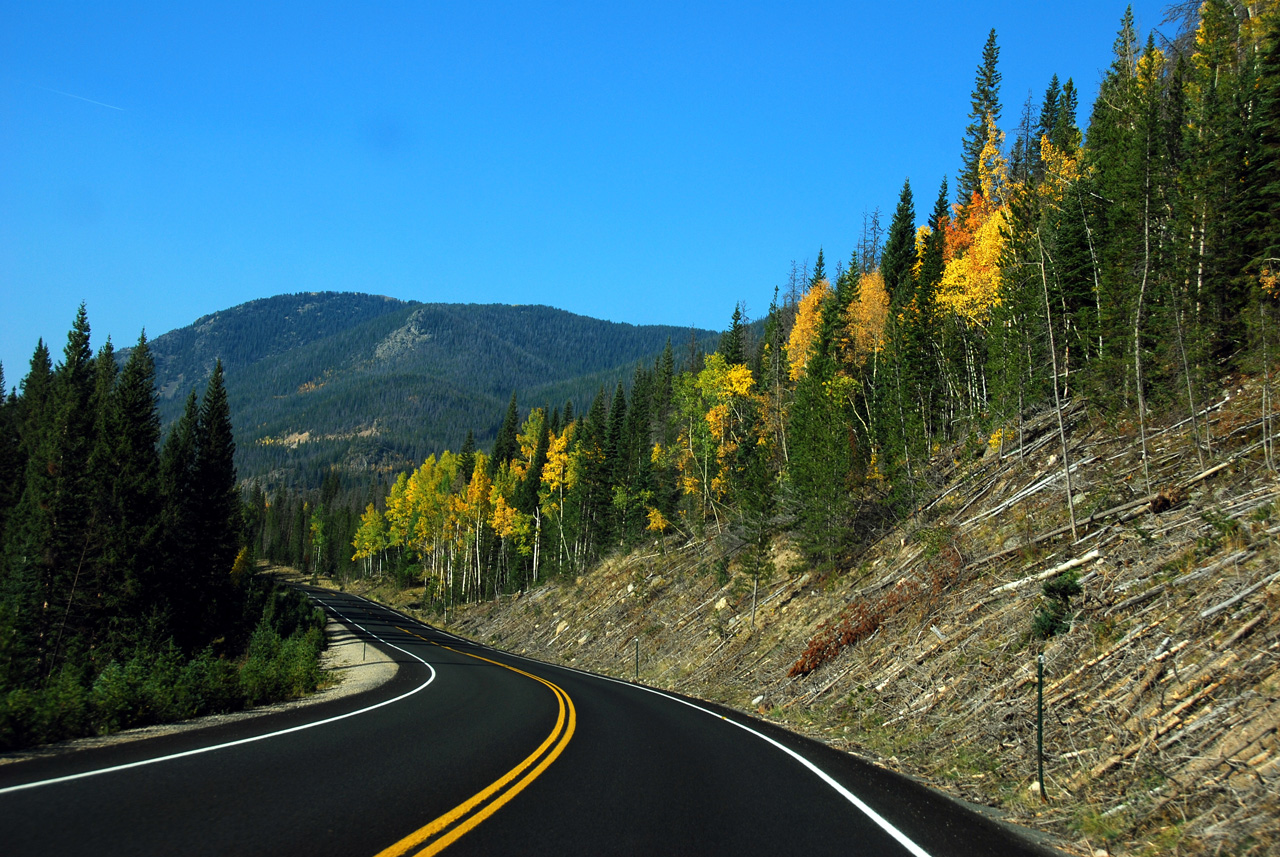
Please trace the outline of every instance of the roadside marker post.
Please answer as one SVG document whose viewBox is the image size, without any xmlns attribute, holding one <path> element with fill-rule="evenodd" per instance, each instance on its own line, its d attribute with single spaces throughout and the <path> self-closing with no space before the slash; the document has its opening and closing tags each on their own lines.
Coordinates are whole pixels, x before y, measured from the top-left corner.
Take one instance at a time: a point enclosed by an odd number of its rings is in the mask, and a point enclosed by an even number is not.
<svg viewBox="0 0 1280 857">
<path fill-rule="evenodd" d="M 1043 696 L 1044 674 L 1044 655 L 1040 652 L 1037 659 L 1038 664 L 1037 673 L 1037 751 L 1038 785 L 1042 802 L 1048 802 L 1044 784 L 1043 754 Z"/>
<path fill-rule="evenodd" d="M 638 683 L 639 655 L 639 640 L 637 636 L 634 641 L 635 647 L 635 682 Z"/>
</svg>

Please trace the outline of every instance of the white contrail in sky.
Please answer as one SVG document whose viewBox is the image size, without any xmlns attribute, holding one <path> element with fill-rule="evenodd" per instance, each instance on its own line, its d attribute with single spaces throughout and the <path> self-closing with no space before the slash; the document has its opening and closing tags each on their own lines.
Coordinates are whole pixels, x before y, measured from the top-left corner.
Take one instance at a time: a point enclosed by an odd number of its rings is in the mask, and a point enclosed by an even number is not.
<svg viewBox="0 0 1280 857">
<path fill-rule="evenodd" d="M 88 102 L 96 105 L 123 112 L 124 108 L 108 104 L 88 98 L 48 87 L 37 84 L 31 84 L 43 90 L 68 97 Z"/>
</svg>

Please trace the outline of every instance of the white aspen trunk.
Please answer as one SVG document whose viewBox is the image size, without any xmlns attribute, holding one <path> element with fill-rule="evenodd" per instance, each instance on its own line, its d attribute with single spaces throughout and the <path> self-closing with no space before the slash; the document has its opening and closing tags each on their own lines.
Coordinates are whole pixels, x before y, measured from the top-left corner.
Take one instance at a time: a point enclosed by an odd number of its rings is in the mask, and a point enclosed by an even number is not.
<svg viewBox="0 0 1280 857">
<path fill-rule="evenodd" d="M 536 585 L 538 579 L 539 562 L 540 552 L 541 527 L 542 519 L 540 505 L 535 508 L 535 539 L 533 553 L 533 581 Z"/>
<path fill-rule="evenodd" d="M 1174 313 L 1179 349 L 1184 372 L 1189 407 L 1194 437 L 1194 442 L 1201 471 L 1205 469 L 1205 462 L 1198 422 L 1196 402 L 1194 398 L 1192 382 L 1184 340 L 1182 312 L 1175 298 Z"/>
<path fill-rule="evenodd" d="M 1138 298 L 1134 316 L 1134 348 L 1135 386 L 1137 394 L 1144 480 L 1147 493 L 1151 492 L 1150 470 L 1146 431 L 1146 415 L 1145 396 L 1143 388 L 1141 350 L 1141 328 L 1146 286 L 1150 267 L 1150 173 L 1149 168 L 1146 172 L 1144 200 L 1144 220 L 1143 227 L 1144 249 L 1143 268 Z"/>
<path fill-rule="evenodd" d="M 1074 511 L 1074 505 L 1068 446 L 1065 437 L 1065 432 L 1058 386 L 1058 369 L 1054 331 L 1051 313 L 1051 306 L 1044 263 L 1045 253 L 1038 229 L 1036 235 L 1040 253 L 1039 266 L 1042 282 L 1046 321 L 1048 331 L 1051 357 L 1052 383 L 1063 461 L 1063 468 L 1066 481 L 1066 496 L 1069 513 L 1073 542 L 1078 540 L 1076 521 Z"/>
<path fill-rule="evenodd" d="M 1259 304 L 1263 346 L 1263 366 L 1264 372 L 1262 398 L 1262 421 L 1264 457 L 1268 470 L 1275 472 L 1275 466 L 1271 424 L 1270 381 L 1271 369 L 1269 359 L 1269 349 L 1267 325 L 1266 296 L 1264 295 Z"/>
</svg>

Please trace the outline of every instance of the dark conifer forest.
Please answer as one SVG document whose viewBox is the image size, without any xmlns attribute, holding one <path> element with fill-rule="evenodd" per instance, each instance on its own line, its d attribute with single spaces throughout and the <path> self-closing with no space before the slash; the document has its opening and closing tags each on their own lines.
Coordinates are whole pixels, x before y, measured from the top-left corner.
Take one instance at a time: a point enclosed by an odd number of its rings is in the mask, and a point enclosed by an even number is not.
<svg viewBox="0 0 1280 857">
<path fill-rule="evenodd" d="M 142 336 L 120 369 L 109 340 L 94 355 L 86 310 L 81 306 L 56 366 L 43 342 L 38 344 L 20 389 L 0 404 L 0 466 L 3 470 L 3 574 L 0 578 L 0 747 L 9 748 L 139 724 L 229 710 L 310 690 L 317 684 L 321 617 L 295 592 L 280 590 L 255 574 L 252 555 L 244 546 L 242 505 L 234 461 L 235 445 L 222 367 L 217 363 L 200 398 L 193 391 L 162 445 L 152 352 Z"/>
</svg>

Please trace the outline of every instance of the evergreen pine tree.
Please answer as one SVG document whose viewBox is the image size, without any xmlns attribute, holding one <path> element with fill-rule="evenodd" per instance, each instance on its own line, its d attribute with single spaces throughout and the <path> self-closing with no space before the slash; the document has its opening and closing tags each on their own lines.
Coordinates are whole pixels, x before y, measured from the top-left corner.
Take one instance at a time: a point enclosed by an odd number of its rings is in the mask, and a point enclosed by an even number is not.
<svg viewBox="0 0 1280 857">
<path fill-rule="evenodd" d="M 718 350 L 730 365 L 746 363 L 745 350 L 743 316 L 741 302 L 735 305 L 729 329 L 722 336 Z"/>
<path fill-rule="evenodd" d="M 53 525 L 52 512 L 55 483 L 51 472 L 53 432 L 53 376 L 49 352 L 41 339 L 33 352 L 28 373 L 23 379 L 15 417 L 24 467 L 18 503 L 11 513 L 6 530 L 3 589 L 0 593 L 0 633 L 8 633 L 8 643 L 4 648 L 5 659 L 0 664 L 0 674 L 13 686 L 35 681 L 45 674 L 45 649 L 48 643 L 48 614 L 45 604 L 47 570 L 52 558 L 47 536 Z"/>
<path fill-rule="evenodd" d="M 194 390 L 189 393 L 183 413 L 170 429 L 161 452 L 161 488 L 163 500 L 162 521 L 163 530 L 162 539 L 163 570 L 157 587 L 163 611 L 170 616 L 175 638 L 184 649 L 191 652 L 203 645 L 205 629 L 200 621 L 200 594 L 199 578 L 203 565 L 197 551 L 200 513 L 196 489 L 197 427 L 199 417 L 198 400 Z"/>
<path fill-rule="evenodd" d="M 1001 117 L 1001 107 L 999 97 L 1001 74 L 998 69 L 999 50 L 996 39 L 996 31 L 992 29 L 983 50 L 982 63 L 978 68 L 971 98 L 970 120 L 963 143 L 963 158 L 957 186 L 958 200 L 962 206 L 967 205 L 974 193 L 982 192 L 979 176 L 979 160 L 992 123 L 998 124 Z"/>
<path fill-rule="evenodd" d="M 655 360 L 649 410 L 650 426 L 650 438 L 655 442 L 666 447 L 670 445 L 675 436 L 673 420 L 673 402 L 675 373 L 674 356 L 669 338 L 661 355 Z"/>
<path fill-rule="evenodd" d="M 496 436 L 492 455 L 489 462 L 490 478 L 502 464 L 509 463 L 517 454 L 519 450 L 517 438 L 519 426 L 519 420 L 516 394 L 513 392 L 503 421 Z"/>
<path fill-rule="evenodd" d="M 819 282 L 827 279 L 824 261 L 823 249 L 820 246 L 813 272 L 810 278 L 810 287 Z"/>
<path fill-rule="evenodd" d="M 78 620 L 87 628 L 94 647 L 107 635 L 109 622 L 115 625 L 110 636 L 118 640 L 128 635 L 119 631 L 132 625 L 132 612 L 124 602 L 126 569 L 116 549 L 119 530 L 119 521 L 113 495 L 113 485 L 117 467 L 115 446 L 119 432 L 119 418 L 116 400 L 116 384 L 119 371 L 112 343 L 109 337 L 94 359 L 95 384 L 91 402 L 94 422 L 88 458 L 90 505 L 81 560 L 84 580 L 79 588 Z"/>
<path fill-rule="evenodd" d="M 24 491 L 10 534 L 10 569 L 28 639 L 34 640 L 35 674 L 46 677 L 55 670 L 68 649 L 75 647 L 84 616 L 77 606 L 87 545 L 87 523 L 93 498 L 88 469 L 93 423 L 92 403 L 94 380 L 89 324 L 83 303 L 69 332 L 63 360 L 49 378 L 47 399 L 42 405 L 34 401 L 24 408 L 24 441 L 29 451 Z M 38 346 L 26 387 L 37 388 L 43 384 L 48 355 Z"/>
<path fill-rule="evenodd" d="M 1255 277 L 1264 267 L 1275 274 L 1280 268 L 1280 16 L 1275 16 L 1261 45 L 1253 106 L 1251 113 L 1253 151 L 1250 160 L 1252 176 L 1243 189 L 1236 214 L 1244 239 L 1244 253 L 1250 275 Z"/>
<path fill-rule="evenodd" d="M 1030 141 L 1031 176 L 1037 184 L 1043 179 L 1043 165 L 1041 161 L 1042 138 L 1047 137 L 1053 142 L 1053 135 L 1058 123 L 1062 100 L 1062 87 L 1056 74 L 1054 74 L 1043 98 L 1037 122 Z"/>
<path fill-rule="evenodd" d="M 151 616 L 161 616 L 164 608 L 161 587 L 161 521 L 162 515 L 158 445 L 160 436 L 154 364 L 146 337 L 142 334 L 129 356 L 116 384 L 112 403 L 114 413 L 114 437 L 110 445 L 114 452 L 114 469 L 109 497 L 114 530 L 108 534 L 109 557 L 115 571 L 113 584 L 119 587 L 119 592 L 103 594 L 120 602 L 119 610 L 132 624 L 141 623 Z"/>
<path fill-rule="evenodd" d="M 196 549 L 203 553 L 214 576 L 228 574 L 239 547 L 240 504 L 234 459 L 235 444 L 222 365 L 218 360 L 201 402 L 197 427 L 195 471 L 196 492 L 200 511 L 206 522 Z"/>
<path fill-rule="evenodd" d="M 1055 124 L 1050 134 L 1051 142 L 1061 150 L 1076 150 L 1080 146 L 1081 137 L 1077 122 L 1078 94 L 1072 79 L 1068 78 L 1062 89 Z"/>
<path fill-rule="evenodd" d="M 604 439 L 605 473 L 606 484 L 609 489 L 625 483 L 627 472 L 626 450 L 624 443 L 624 432 L 628 407 L 623 385 L 620 381 L 616 386 L 614 396 L 609 410 L 607 428 Z"/>
<path fill-rule="evenodd" d="M 6 389 L 3 368 L 0 364 L 0 556 L 3 547 L 7 521 L 13 508 L 20 498 L 24 465 L 17 422 L 18 406 L 16 396 L 4 393 Z"/>
<path fill-rule="evenodd" d="M 1030 94 L 1024 103 L 1015 137 L 1015 141 L 1010 153 L 1007 168 L 1008 179 L 1015 183 L 1026 183 L 1032 181 L 1036 166 L 1038 154 L 1033 143 L 1036 138 L 1032 117 L 1032 104 Z"/>
<path fill-rule="evenodd" d="M 1091 193 L 1078 199 L 1085 207 L 1082 217 L 1091 227 L 1096 258 L 1098 316 L 1093 328 L 1097 335 L 1096 358 L 1090 374 L 1094 379 L 1095 400 L 1104 405 L 1118 405 L 1117 397 L 1133 394 L 1131 367 L 1131 340 L 1124 333 L 1132 327 L 1133 289 L 1133 236 L 1141 232 L 1137 208 L 1140 155 L 1137 150 L 1136 124 L 1139 105 L 1137 83 L 1138 52 L 1131 8 L 1126 11 L 1113 46 L 1113 61 L 1102 82 L 1091 115 L 1087 139 L 1086 159 L 1092 173 L 1085 188 Z M 1089 217 L 1090 204 L 1099 206 L 1095 216 Z"/>
<path fill-rule="evenodd" d="M 472 430 L 468 429 L 459 457 L 459 478 L 465 483 L 469 481 L 474 470 L 476 447 Z"/>
<path fill-rule="evenodd" d="M 915 214 L 912 192 L 908 178 L 904 183 L 894 215 L 889 228 L 888 237 L 881 258 L 880 268 L 886 291 L 889 295 L 891 309 L 896 311 L 910 303 L 914 296 L 915 286 L 912 268 L 915 261 Z"/>
<path fill-rule="evenodd" d="M 94 434 L 94 362 L 90 344 L 90 329 L 85 308 L 81 303 L 64 351 L 64 359 L 55 372 L 54 397 L 55 416 L 52 460 L 55 483 L 53 499 L 52 531 L 48 534 L 51 551 L 46 590 L 52 636 L 48 670 L 55 670 L 60 659 L 76 642 L 76 638 L 89 618 L 82 606 L 87 579 L 86 560 L 91 549 L 89 524 L 93 511 L 94 486 L 89 464 Z"/>
<path fill-rule="evenodd" d="M 577 558 L 584 563 L 592 562 L 598 554 L 600 546 L 611 542 L 610 522 L 611 502 L 608 463 L 605 451 L 608 415 L 605 405 L 605 393 L 602 387 L 595 397 L 585 417 L 581 420 L 576 444 L 581 456 L 582 470 L 577 484 L 573 490 L 576 520 L 571 522 L 577 533 Z"/>
<path fill-rule="evenodd" d="M 823 324 L 822 334 L 802 376 L 796 386 L 788 424 L 789 465 L 787 471 L 790 503 L 794 511 L 804 547 L 813 556 L 832 562 L 843 549 L 848 530 L 855 461 L 855 447 L 852 415 L 847 412 L 847 398 L 835 390 L 836 368 L 832 353 L 833 324 Z"/>
<path fill-rule="evenodd" d="M 934 300 L 945 268 L 945 245 L 949 211 L 947 179 L 943 177 L 935 204 L 928 221 L 929 231 L 922 249 L 916 283 L 914 310 L 909 321 L 911 364 L 909 370 L 909 382 L 921 420 L 922 440 L 926 443 L 944 421 L 942 412 L 944 367 L 940 345 L 942 337 Z M 920 451 L 927 459 L 927 450 L 922 446 Z"/>
</svg>

